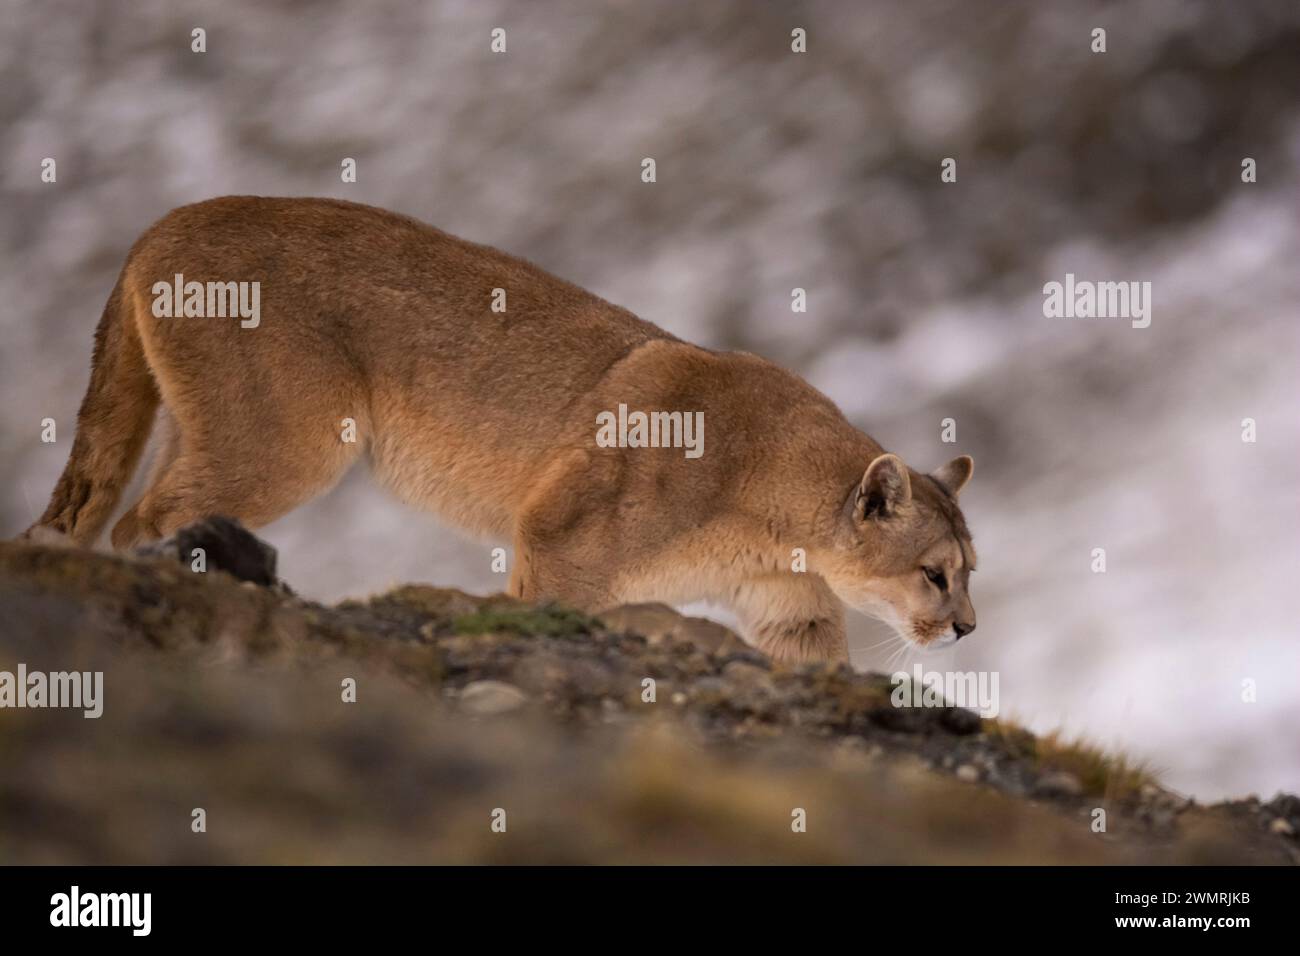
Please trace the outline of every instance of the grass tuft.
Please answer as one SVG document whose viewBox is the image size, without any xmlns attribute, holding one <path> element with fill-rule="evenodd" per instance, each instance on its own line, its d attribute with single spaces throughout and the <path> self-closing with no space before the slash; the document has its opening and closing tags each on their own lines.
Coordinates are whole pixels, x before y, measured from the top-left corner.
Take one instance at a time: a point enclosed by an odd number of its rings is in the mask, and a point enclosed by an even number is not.
<svg viewBox="0 0 1300 956">
<path fill-rule="evenodd" d="M 1037 771 L 1061 771 L 1070 773 L 1078 779 L 1085 793 L 1112 799 L 1124 799 L 1135 795 L 1145 786 L 1158 784 L 1156 776 L 1147 765 L 1124 754 L 1111 752 L 1077 738 L 1068 738 L 1061 730 L 1038 736 L 1016 723 L 1003 719 L 985 721 L 985 732 L 1000 739 L 1016 757 L 1030 759 Z"/>
</svg>

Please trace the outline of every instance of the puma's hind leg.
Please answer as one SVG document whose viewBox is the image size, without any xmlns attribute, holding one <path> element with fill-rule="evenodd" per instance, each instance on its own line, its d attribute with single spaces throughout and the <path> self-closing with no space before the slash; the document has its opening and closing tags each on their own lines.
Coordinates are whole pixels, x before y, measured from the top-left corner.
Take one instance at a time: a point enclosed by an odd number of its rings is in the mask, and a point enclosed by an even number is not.
<svg viewBox="0 0 1300 956">
<path fill-rule="evenodd" d="M 187 431 L 184 423 L 175 424 L 176 432 L 165 441 L 150 483 L 141 498 L 117 523 L 111 533 L 112 546 L 119 549 L 166 536 L 183 526 L 213 515 L 229 516 L 252 528 L 262 527 L 332 487 L 358 455 L 356 444 L 344 443 L 332 429 L 305 422 L 287 434 L 271 435 L 256 431 L 229 430 L 223 440 L 214 440 L 210 433 L 200 438 Z"/>
</svg>

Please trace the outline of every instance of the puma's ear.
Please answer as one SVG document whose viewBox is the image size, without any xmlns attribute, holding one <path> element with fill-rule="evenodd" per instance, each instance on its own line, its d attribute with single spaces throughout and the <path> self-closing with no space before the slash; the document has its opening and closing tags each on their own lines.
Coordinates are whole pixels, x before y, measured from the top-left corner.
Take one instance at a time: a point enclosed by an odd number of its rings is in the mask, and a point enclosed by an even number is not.
<svg viewBox="0 0 1300 956">
<path fill-rule="evenodd" d="M 955 498 L 970 479 L 973 472 L 973 459 L 969 456 L 959 456 L 942 466 L 930 475 Z"/>
<path fill-rule="evenodd" d="M 900 458 L 892 454 L 883 454 L 874 459 L 866 471 L 857 491 L 854 512 L 859 520 L 890 517 L 911 500 L 911 487 L 907 467 Z"/>
</svg>

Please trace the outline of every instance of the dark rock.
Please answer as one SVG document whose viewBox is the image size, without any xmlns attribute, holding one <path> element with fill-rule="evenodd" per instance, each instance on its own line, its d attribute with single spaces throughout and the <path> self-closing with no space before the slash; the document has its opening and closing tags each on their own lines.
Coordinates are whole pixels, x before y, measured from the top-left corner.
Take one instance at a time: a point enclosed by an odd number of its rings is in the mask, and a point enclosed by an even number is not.
<svg viewBox="0 0 1300 956">
<path fill-rule="evenodd" d="M 183 528 L 170 537 L 138 549 L 136 553 L 146 557 L 161 556 L 174 558 L 187 568 L 192 567 L 195 549 L 202 549 L 207 570 L 220 570 L 240 580 L 266 587 L 276 586 L 277 551 L 243 527 L 238 521 L 224 516 L 213 516 Z"/>
<path fill-rule="evenodd" d="M 942 710 L 939 722 L 949 731 L 958 735 L 968 735 L 978 733 L 981 728 L 981 717 L 973 711 L 964 708 L 953 707 Z"/>
<path fill-rule="evenodd" d="M 1280 793 L 1272 800 L 1264 805 L 1264 809 L 1275 816 L 1287 819 L 1297 826 L 1300 826 L 1300 796 L 1290 794 Z"/>
<path fill-rule="evenodd" d="M 905 733 L 918 733 L 924 729 L 928 723 L 926 712 L 922 708 L 900 707 L 882 707 L 872 711 L 869 715 L 870 722 L 885 729 Z"/>
</svg>

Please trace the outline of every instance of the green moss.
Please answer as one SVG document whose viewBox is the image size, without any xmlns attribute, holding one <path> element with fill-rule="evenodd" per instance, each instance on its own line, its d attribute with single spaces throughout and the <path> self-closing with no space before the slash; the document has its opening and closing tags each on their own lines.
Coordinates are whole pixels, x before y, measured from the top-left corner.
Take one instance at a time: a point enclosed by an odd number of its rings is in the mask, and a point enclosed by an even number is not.
<svg viewBox="0 0 1300 956">
<path fill-rule="evenodd" d="M 547 636 L 585 635 L 592 632 L 594 622 L 583 614 L 561 606 L 552 604 L 536 608 L 518 605 L 487 607 L 473 613 L 458 616 L 453 621 L 453 629 L 459 634 L 512 633 L 522 635 Z"/>
</svg>

